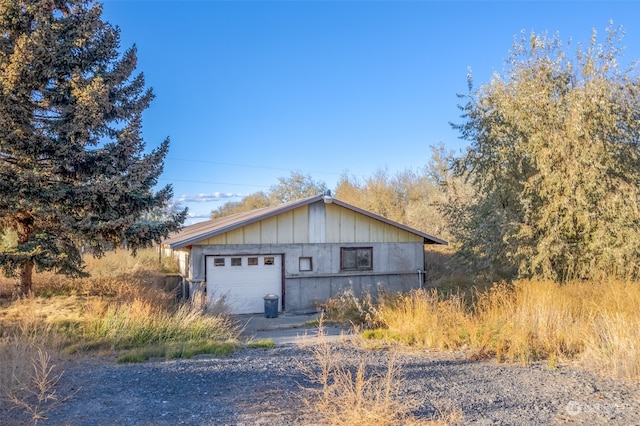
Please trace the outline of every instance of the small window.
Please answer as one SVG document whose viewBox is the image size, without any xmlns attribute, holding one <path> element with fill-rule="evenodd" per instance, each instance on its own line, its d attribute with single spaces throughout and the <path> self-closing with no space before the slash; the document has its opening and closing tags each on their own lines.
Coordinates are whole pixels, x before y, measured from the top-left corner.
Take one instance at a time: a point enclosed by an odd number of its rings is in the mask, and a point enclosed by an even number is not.
<svg viewBox="0 0 640 426">
<path fill-rule="evenodd" d="M 264 265 L 274 265 L 274 257 L 270 256 L 268 257 L 264 257 Z"/>
<path fill-rule="evenodd" d="M 366 247 L 364 248 L 341 248 L 341 269 L 346 270 L 368 270 L 372 269 L 372 247 Z"/>
<path fill-rule="evenodd" d="M 258 257 L 249 257 L 248 260 L 248 265 L 250 266 L 254 266 L 258 265 Z"/>
<path fill-rule="evenodd" d="M 299 271 L 311 271 L 312 269 L 312 258 L 310 257 L 300 257 L 299 260 Z"/>
<path fill-rule="evenodd" d="M 240 257 L 232 257 L 231 260 L 231 266 L 242 266 L 242 258 Z"/>
<path fill-rule="evenodd" d="M 224 267 L 225 265 L 225 258 L 214 258 L 214 267 Z"/>
</svg>

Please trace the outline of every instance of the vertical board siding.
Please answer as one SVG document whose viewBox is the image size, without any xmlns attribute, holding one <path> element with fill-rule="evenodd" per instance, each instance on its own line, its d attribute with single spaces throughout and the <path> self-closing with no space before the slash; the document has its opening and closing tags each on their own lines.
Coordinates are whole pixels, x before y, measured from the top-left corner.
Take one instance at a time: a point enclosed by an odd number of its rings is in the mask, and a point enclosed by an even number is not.
<svg viewBox="0 0 640 426">
<path fill-rule="evenodd" d="M 355 234 L 356 220 L 356 213 L 352 211 L 346 209 L 342 209 L 340 216 L 340 242 L 351 243 L 356 242 Z"/>
<path fill-rule="evenodd" d="M 325 204 L 326 242 L 331 243 L 336 243 L 340 242 L 340 212 L 341 208 L 333 204 Z"/>
<path fill-rule="evenodd" d="M 384 242 L 398 242 L 399 238 L 398 237 L 398 229 L 394 227 L 385 227 Z"/>
<path fill-rule="evenodd" d="M 277 241 L 278 223 L 277 217 L 273 217 L 264 220 L 260 222 L 261 226 L 260 243 L 264 244 L 274 243 Z"/>
<path fill-rule="evenodd" d="M 324 243 L 326 240 L 326 226 L 327 218 L 325 204 L 323 203 L 316 203 L 308 207 L 308 243 Z"/>
<path fill-rule="evenodd" d="M 358 215 L 355 221 L 355 238 L 354 242 L 371 242 L 370 224 L 371 220 L 370 218 L 364 216 Z"/>
<path fill-rule="evenodd" d="M 330 243 L 358 243 L 381 242 L 389 243 L 406 242 L 422 242 L 422 237 L 396 227 L 334 204 L 327 204 L 321 202 L 301 207 L 225 233 L 202 241 L 196 245 L 241 244 L 307 244 Z"/>
<path fill-rule="evenodd" d="M 244 242 L 244 231 L 245 227 L 233 230 L 226 233 L 227 237 L 227 244 L 243 244 Z"/>
<path fill-rule="evenodd" d="M 257 222 L 244 227 L 244 233 L 243 231 L 244 239 L 244 244 L 259 244 L 261 241 L 261 222 Z"/>
<path fill-rule="evenodd" d="M 422 242 L 422 237 L 396 227 L 360 214 L 333 204 L 328 204 L 326 207 L 326 243 L 352 243 L 375 242 Z"/>
<path fill-rule="evenodd" d="M 370 242 L 384 242 L 385 230 L 388 225 L 382 222 L 374 220 L 370 220 Z"/>
<path fill-rule="evenodd" d="M 294 210 L 293 213 L 293 243 L 299 244 L 310 243 L 310 222 L 309 218 L 310 212 L 309 206 L 304 206 Z"/>
<path fill-rule="evenodd" d="M 275 243 L 285 244 L 294 242 L 294 237 L 293 233 L 294 231 L 293 220 L 294 216 L 292 211 L 288 211 L 277 216 L 277 239 Z"/>
<path fill-rule="evenodd" d="M 199 245 L 212 245 L 223 244 L 227 244 L 227 237 L 226 239 L 227 233 L 209 238 L 200 243 L 196 244 Z"/>
<path fill-rule="evenodd" d="M 400 230 L 401 234 L 401 238 L 400 236 L 401 241 L 415 241 L 415 236 L 407 231 L 403 230 Z M 419 240 L 422 241 L 422 239 Z"/>
</svg>

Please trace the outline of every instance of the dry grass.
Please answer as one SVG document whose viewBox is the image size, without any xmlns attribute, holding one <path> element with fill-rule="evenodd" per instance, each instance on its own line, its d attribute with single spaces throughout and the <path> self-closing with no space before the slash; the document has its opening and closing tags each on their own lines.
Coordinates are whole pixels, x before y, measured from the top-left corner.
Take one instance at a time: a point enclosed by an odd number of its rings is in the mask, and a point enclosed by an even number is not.
<svg viewBox="0 0 640 426">
<path fill-rule="evenodd" d="M 5 299 L 0 301 L 0 400 L 19 408 L 22 416 L 26 415 L 34 423 L 41 419 L 46 411 L 53 408 L 61 398 L 56 392 L 56 384 L 60 374 L 53 365 L 51 358 L 86 350 L 136 348 L 140 354 L 171 357 L 188 357 L 201 352 L 217 353 L 233 351 L 237 346 L 233 339 L 237 336 L 238 327 L 230 321 L 228 316 L 205 311 L 202 301 L 185 304 L 176 304 L 175 295 L 164 288 L 164 274 L 175 270 L 172 262 L 160 262 L 154 250 L 141 251 L 135 258 L 124 251 L 109 253 L 101 259 L 87 259 L 87 268 L 92 277 L 83 279 L 68 279 L 48 272 L 34 275 L 34 293 L 32 297 L 15 300 Z M 10 294 L 13 282 L 4 278 L 0 283 L 0 295 Z"/>
<path fill-rule="evenodd" d="M 237 337 L 238 328 L 226 317 L 208 315 L 198 305 L 183 303 L 172 309 L 168 309 L 153 304 L 146 300 L 136 299 L 128 303 L 109 303 L 97 300 L 87 306 L 85 323 L 83 327 L 83 337 L 90 342 L 107 342 L 112 349 L 130 348 L 166 342 L 210 340 L 226 340 Z"/>
<path fill-rule="evenodd" d="M 588 315 L 588 331 L 584 337 L 584 348 L 581 359 L 585 365 L 596 365 L 618 377 L 624 377 L 640 380 L 640 283 L 611 282 L 603 285 L 602 288 L 592 290 L 592 295 L 586 308 Z"/>
<path fill-rule="evenodd" d="M 490 290 L 479 295 L 476 302 L 472 328 L 476 338 L 470 342 L 475 350 L 493 352 L 498 360 L 519 361 L 524 364 L 541 359 L 571 358 L 582 352 L 584 340 L 584 321 L 590 314 L 582 308 L 588 300 L 588 283 L 577 283 L 561 286 L 552 282 L 520 281 L 511 286 L 500 284 L 495 286 Z"/>
<path fill-rule="evenodd" d="M 15 419 L 22 422 L 35 424 L 45 417 L 46 413 L 69 396 L 58 396 L 56 388 L 57 382 L 62 373 L 52 361 L 52 354 L 56 355 L 65 342 L 64 338 L 54 331 L 54 327 L 49 323 L 42 320 L 42 316 L 37 313 L 33 299 L 24 299 L 16 302 L 25 311 L 7 327 L 5 322 L 0 323 L 0 400 L 19 409 L 18 413 L 14 414 Z"/>
<path fill-rule="evenodd" d="M 469 298 L 460 293 L 444 295 L 436 290 L 421 290 L 402 295 L 388 296 L 381 299 L 374 310 L 377 315 L 374 321 L 382 325 L 379 329 L 364 331 L 364 336 L 371 339 L 393 340 L 409 345 L 451 350 L 462 349 L 468 350 L 471 357 L 478 358 L 493 356 L 500 361 L 527 363 L 546 359 L 552 367 L 558 360 L 578 360 L 585 365 L 599 368 L 605 373 L 624 378 L 640 380 L 640 284 L 615 280 L 607 280 L 600 282 L 575 282 L 562 285 L 547 281 L 532 281 L 522 280 L 511 285 L 497 284 L 489 290 L 474 293 L 471 303 L 465 303 Z"/>
<path fill-rule="evenodd" d="M 377 316 L 377 306 L 369 292 L 359 298 L 355 296 L 353 290 L 347 289 L 337 296 L 318 306 L 320 310 L 326 314 L 326 318 L 330 318 L 332 322 L 345 323 L 349 323 L 356 326 L 362 326 L 371 327 L 375 326 L 375 319 Z"/>
<path fill-rule="evenodd" d="M 602 372 L 629 379 L 640 380 L 640 352 L 638 348 L 640 341 L 640 284 L 613 280 L 600 282 L 575 282 L 562 285 L 546 281 L 518 281 L 511 287 L 504 285 L 495 287 L 491 292 L 480 295 L 474 317 L 477 334 L 484 335 L 488 345 L 480 345 L 478 341 L 471 341 L 475 348 L 494 350 L 498 359 L 517 360 L 524 363 L 544 359 L 554 362 L 559 358 L 581 360 L 585 365 L 600 368 Z"/>
<path fill-rule="evenodd" d="M 22 410 L 28 417 L 28 423 L 36 424 L 41 420 L 46 419 L 46 414 L 53 409 L 59 404 L 72 397 L 73 393 L 63 396 L 59 395 L 57 391 L 57 384 L 63 373 L 57 373 L 57 366 L 53 364 L 52 359 L 49 353 L 37 347 L 37 352 L 31 359 L 30 363 L 32 368 L 31 373 L 27 380 L 20 382 L 14 380 L 11 385 L 5 390 L 5 398 L 11 403 Z"/>
<path fill-rule="evenodd" d="M 396 364 L 396 355 L 390 353 L 385 371 L 372 368 L 373 362 L 361 361 L 357 364 L 341 355 L 327 341 L 323 333 L 323 327 L 321 319 L 316 344 L 308 346 L 312 352 L 315 364 L 311 365 L 301 364 L 300 368 L 311 381 L 317 384 L 318 388 L 306 389 L 305 403 L 312 411 L 317 424 L 344 426 L 373 424 L 382 426 L 407 425 L 453 425 L 462 424 L 462 413 L 460 409 L 440 409 L 434 418 L 424 419 L 415 416 L 412 412 L 424 403 L 415 397 L 402 396 L 401 389 L 404 381 Z"/>
<path fill-rule="evenodd" d="M 147 275 L 157 273 L 179 273 L 178 265 L 171 258 L 161 257 L 155 249 L 145 249 L 140 251 L 133 257 L 129 251 L 122 250 L 111 252 L 100 258 L 95 258 L 88 255 L 85 259 L 87 269 L 94 276 L 134 275 L 139 274 Z"/>
<path fill-rule="evenodd" d="M 25 338 L 18 328 L 29 330 L 46 330 L 42 335 L 52 336 L 65 341 L 72 351 L 81 348 L 105 348 L 114 349 L 129 348 L 166 342 L 208 340 L 228 340 L 237 336 L 238 328 L 232 323 L 227 315 L 207 312 L 203 301 L 195 300 L 191 303 L 176 304 L 175 296 L 163 289 L 163 270 L 169 268 L 164 264 L 160 264 L 155 250 L 146 250 L 134 257 L 123 251 L 109 253 L 100 259 L 93 259 L 86 261 L 92 277 L 84 279 L 67 279 L 51 274 L 36 274 L 34 281 L 35 296 L 14 301 L 4 300 L 0 310 L 0 323 L 4 335 Z"/>
<path fill-rule="evenodd" d="M 384 337 L 407 344 L 442 349 L 455 349 L 461 346 L 465 341 L 468 318 L 462 297 L 455 295 L 443 298 L 435 289 L 430 290 L 421 290 L 405 294 L 388 295 L 380 300 L 378 311 L 377 321 L 385 326 L 382 330 L 365 332 L 365 337 Z"/>
<path fill-rule="evenodd" d="M 149 297 L 151 292 L 163 290 L 165 274 L 177 272 L 177 265 L 172 259 L 166 258 L 159 259 L 157 252 L 153 249 L 146 249 L 138 252 L 135 257 L 128 252 L 123 250 L 106 253 L 102 258 L 96 258 L 86 255 L 85 260 L 86 271 L 90 273 L 90 277 L 72 279 L 50 272 L 39 272 L 34 274 L 33 281 L 33 292 L 36 297 L 49 297 L 58 295 L 95 296 L 115 298 L 126 300 L 131 300 L 137 297 Z M 9 297 L 13 288 L 14 280 L 6 277 L 0 277 L 0 296 Z"/>
</svg>

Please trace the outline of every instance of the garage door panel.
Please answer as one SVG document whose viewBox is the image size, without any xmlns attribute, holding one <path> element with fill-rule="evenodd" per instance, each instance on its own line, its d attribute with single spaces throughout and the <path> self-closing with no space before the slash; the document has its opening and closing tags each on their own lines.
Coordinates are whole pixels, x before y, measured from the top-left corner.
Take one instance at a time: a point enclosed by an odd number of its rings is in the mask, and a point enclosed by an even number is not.
<svg viewBox="0 0 640 426">
<path fill-rule="evenodd" d="M 282 262 L 281 255 L 262 256 L 207 256 L 206 261 L 207 285 L 207 293 L 210 299 L 210 303 L 215 303 L 220 297 L 224 297 L 232 313 L 260 313 L 264 311 L 264 295 L 272 293 L 280 296 L 279 305 L 281 311 L 281 304 Z M 234 265 L 230 262 L 234 258 Z"/>
</svg>

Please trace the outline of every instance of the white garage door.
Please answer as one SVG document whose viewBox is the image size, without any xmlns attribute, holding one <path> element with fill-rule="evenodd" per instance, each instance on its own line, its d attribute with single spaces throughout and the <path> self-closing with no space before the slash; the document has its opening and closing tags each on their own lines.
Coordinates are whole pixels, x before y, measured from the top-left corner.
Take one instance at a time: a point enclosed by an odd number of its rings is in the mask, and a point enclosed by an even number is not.
<svg viewBox="0 0 640 426">
<path fill-rule="evenodd" d="M 282 263 L 281 255 L 262 255 L 244 256 L 206 256 L 207 295 L 212 305 L 223 296 L 226 303 L 234 314 L 260 313 L 264 312 L 264 296 L 268 294 L 275 294 L 279 296 L 278 311 L 281 311 Z"/>
</svg>

